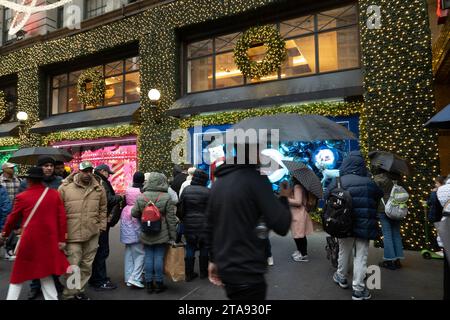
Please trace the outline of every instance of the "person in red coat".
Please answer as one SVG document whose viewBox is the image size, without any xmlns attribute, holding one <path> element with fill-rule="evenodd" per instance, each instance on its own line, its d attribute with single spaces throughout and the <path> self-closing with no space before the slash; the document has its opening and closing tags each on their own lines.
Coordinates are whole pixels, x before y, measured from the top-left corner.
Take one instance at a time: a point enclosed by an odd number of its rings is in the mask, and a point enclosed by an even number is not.
<svg viewBox="0 0 450 320">
<path fill-rule="evenodd" d="M 51 275 L 64 275 L 70 265 L 63 251 L 65 245 L 67 229 L 65 208 L 57 190 L 47 189 L 42 183 L 44 176 L 42 168 L 38 167 L 31 167 L 27 175 L 28 187 L 25 191 L 17 195 L 12 210 L 7 219 L 1 237 L 7 237 L 21 220 L 21 238 L 17 248 L 16 259 L 13 266 L 7 300 L 18 300 L 24 281 L 40 278 L 45 300 L 57 300 L 57 292 Z M 45 190 L 46 193 L 27 226 L 25 224 L 39 199 Z"/>
</svg>

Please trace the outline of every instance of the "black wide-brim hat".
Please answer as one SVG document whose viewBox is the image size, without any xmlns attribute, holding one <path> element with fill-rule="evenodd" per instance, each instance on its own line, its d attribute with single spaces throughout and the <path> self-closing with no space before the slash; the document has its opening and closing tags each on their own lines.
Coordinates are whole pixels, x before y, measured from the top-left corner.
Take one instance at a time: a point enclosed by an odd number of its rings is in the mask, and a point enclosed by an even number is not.
<svg viewBox="0 0 450 320">
<path fill-rule="evenodd" d="M 26 175 L 21 176 L 21 178 L 25 178 L 40 179 L 44 179 L 45 176 L 44 175 L 43 169 L 40 167 L 35 166 L 33 167 L 32 167 L 28 170 Z"/>
</svg>

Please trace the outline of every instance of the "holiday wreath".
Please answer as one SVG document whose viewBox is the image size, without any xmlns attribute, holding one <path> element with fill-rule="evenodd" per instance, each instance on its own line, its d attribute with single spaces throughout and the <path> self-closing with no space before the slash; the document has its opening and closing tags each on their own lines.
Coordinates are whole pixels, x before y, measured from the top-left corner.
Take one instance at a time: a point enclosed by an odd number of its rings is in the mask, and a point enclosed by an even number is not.
<svg viewBox="0 0 450 320">
<path fill-rule="evenodd" d="M 77 93 L 79 102 L 85 105 L 94 106 L 101 102 L 103 100 L 105 92 L 105 82 L 103 77 L 101 73 L 96 69 L 92 68 L 84 71 L 80 76 L 77 83 Z M 87 83 L 92 82 L 92 88 L 89 92 L 87 89 Z"/>
</svg>

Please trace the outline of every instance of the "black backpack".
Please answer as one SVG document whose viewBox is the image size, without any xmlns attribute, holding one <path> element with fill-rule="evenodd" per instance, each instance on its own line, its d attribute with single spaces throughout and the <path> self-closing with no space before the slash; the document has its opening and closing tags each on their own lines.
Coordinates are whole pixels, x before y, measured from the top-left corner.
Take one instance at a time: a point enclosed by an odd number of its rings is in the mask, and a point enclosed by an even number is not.
<svg viewBox="0 0 450 320">
<path fill-rule="evenodd" d="M 341 184 L 340 177 L 336 177 L 337 187 L 331 191 L 330 195 L 326 202 L 324 210 L 322 214 L 322 220 L 324 231 L 333 237 L 340 238 L 351 237 L 353 233 L 353 225 L 354 219 L 352 211 L 352 198 L 349 192 L 342 188 Z"/>
</svg>

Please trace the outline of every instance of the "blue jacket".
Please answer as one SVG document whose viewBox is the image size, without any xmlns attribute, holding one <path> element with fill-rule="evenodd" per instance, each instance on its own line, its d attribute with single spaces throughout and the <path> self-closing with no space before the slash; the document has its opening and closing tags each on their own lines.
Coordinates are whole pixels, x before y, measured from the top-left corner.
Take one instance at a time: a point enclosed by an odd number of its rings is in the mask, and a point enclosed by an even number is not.
<svg viewBox="0 0 450 320">
<path fill-rule="evenodd" d="M 2 230 L 7 216 L 11 211 L 12 209 L 12 204 L 9 197 L 8 193 L 4 187 L 0 185 L 0 230 Z"/>
<path fill-rule="evenodd" d="M 370 177 L 363 158 L 359 151 L 353 151 L 344 159 L 340 169 L 340 174 L 342 186 L 345 190 L 349 191 L 352 197 L 352 208 L 355 218 L 353 230 L 354 237 L 363 239 L 376 240 L 381 234 L 378 222 L 377 208 L 380 200 L 383 195 L 383 192 Z M 333 180 L 325 194 L 325 200 L 329 198 L 330 191 L 337 187 L 335 178 Z"/>
</svg>

